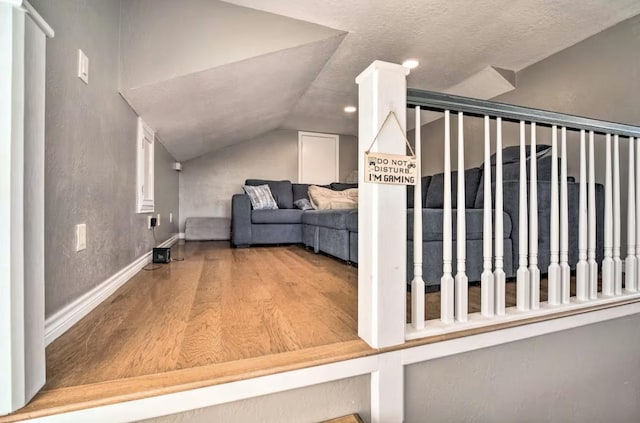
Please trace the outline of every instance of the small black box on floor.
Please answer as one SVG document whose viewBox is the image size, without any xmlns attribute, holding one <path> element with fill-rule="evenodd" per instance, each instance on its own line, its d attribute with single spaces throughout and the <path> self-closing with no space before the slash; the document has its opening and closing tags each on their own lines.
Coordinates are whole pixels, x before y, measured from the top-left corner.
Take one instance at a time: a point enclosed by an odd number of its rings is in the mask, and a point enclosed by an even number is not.
<svg viewBox="0 0 640 423">
<path fill-rule="evenodd" d="M 152 257 L 153 255 L 153 263 L 167 263 L 171 262 L 171 252 L 170 248 L 153 248 Z"/>
</svg>

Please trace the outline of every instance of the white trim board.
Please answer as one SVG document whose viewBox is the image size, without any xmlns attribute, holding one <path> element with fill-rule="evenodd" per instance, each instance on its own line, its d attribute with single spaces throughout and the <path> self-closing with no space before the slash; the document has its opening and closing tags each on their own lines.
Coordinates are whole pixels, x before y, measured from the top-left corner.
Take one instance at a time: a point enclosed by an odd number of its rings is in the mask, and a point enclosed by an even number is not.
<svg viewBox="0 0 640 423">
<path fill-rule="evenodd" d="M 36 418 L 29 421 L 53 423 L 82 423 L 86 422 L 99 423 L 134 422 L 232 402 L 319 384 L 369 374 L 378 367 L 378 356 L 374 355 L 351 360 L 343 361 L 238 381 L 136 400 L 121 402 L 109 405 Z"/>
<path fill-rule="evenodd" d="M 131 263 L 91 290 L 64 307 L 45 320 L 45 344 L 48 345 L 54 340 L 60 336 L 128 281 L 151 261 L 151 250 Z M 157 247 L 169 247 L 175 243 L 178 239 L 177 235 L 174 235 Z"/>
</svg>

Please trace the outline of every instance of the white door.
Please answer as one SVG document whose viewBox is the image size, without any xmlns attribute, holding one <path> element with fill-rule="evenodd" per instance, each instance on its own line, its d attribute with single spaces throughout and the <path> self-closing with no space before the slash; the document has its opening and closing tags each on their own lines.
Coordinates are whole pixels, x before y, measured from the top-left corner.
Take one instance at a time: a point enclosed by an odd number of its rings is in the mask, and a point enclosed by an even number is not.
<svg viewBox="0 0 640 423">
<path fill-rule="evenodd" d="M 325 184 L 339 181 L 339 136 L 332 134 L 326 134 L 307 132 L 299 132 L 299 138 L 298 153 L 299 157 L 298 172 L 298 183 Z"/>
</svg>

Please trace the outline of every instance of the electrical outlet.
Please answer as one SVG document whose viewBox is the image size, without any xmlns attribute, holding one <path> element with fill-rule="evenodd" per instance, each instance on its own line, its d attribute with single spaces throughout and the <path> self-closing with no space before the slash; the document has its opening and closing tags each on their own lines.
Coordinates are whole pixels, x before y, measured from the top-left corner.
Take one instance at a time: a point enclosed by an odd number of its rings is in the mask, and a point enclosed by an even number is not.
<svg viewBox="0 0 640 423">
<path fill-rule="evenodd" d="M 86 84 L 88 84 L 89 68 L 89 59 L 81 49 L 78 49 L 78 63 L 77 76 Z"/>
<path fill-rule="evenodd" d="M 158 212 L 156 220 L 156 226 L 158 226 L 159 227 L 161 223 L 161 216 Z"/>
<path fill-rule="evenodd" d="M 169 216 L 169 223 L 172 223 L 173 221 L 173 213 L 170 213 Z"/>
<path fill-rule="evenodd" d="M 86 224 L 80 224 L 76 225 L 76 252 L 81 251 L 86 249 Z"/>
</svg>

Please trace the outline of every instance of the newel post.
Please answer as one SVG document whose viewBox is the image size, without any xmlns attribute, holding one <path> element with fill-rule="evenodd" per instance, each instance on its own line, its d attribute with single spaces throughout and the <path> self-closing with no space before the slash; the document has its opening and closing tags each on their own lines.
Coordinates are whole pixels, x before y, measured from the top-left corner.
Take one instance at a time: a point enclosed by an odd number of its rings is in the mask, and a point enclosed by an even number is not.
<svg viewBox="0 0 640 423">
<path fill-rule="evenodd" d="M 403 343 L 405 339 L 406 291 L 406 186 L 364 183 L 364 155 L 390 111 L 394 112 L 403 128 L 401 132 L 406 133 L 406 76 L 410 71 L 400 65 L 379 61 L 375 61 L 356 78 L 359 89 L 359 156 L 358 263 L 358 335 L 375 349 Z M 370 151 L 406 155 L 406 144 L 394 122 L 389 123 L 380 133 Z"/>
</svg>

